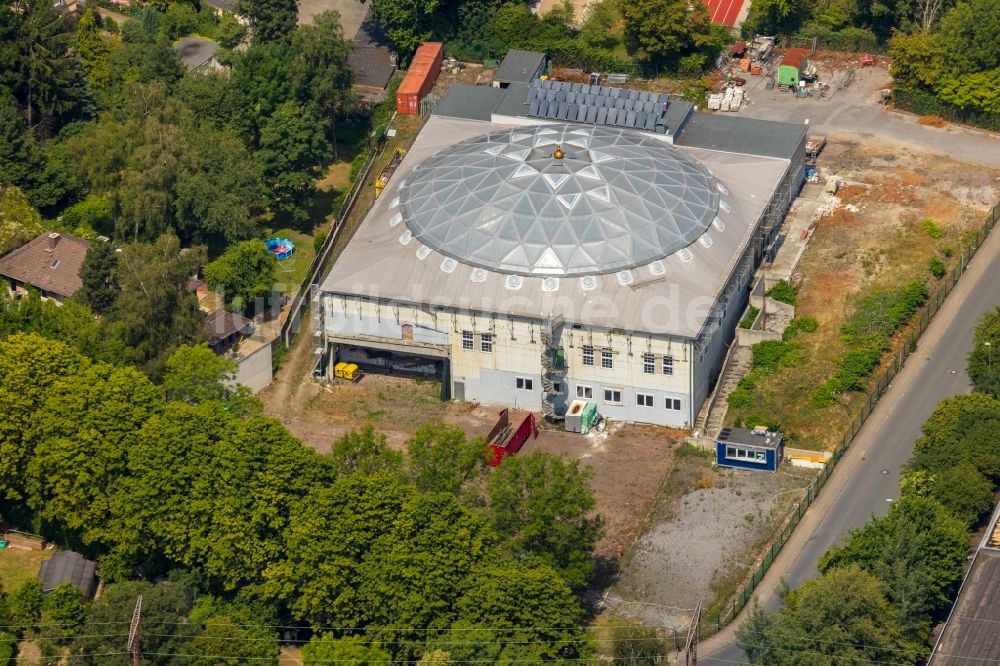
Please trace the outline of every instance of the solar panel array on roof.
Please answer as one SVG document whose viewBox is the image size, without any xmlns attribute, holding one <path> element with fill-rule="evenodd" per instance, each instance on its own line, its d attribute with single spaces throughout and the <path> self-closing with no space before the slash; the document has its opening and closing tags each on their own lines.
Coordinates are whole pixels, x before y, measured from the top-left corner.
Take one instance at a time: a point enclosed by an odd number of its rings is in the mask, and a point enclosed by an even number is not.
<svg viewBox="0 0 1000 666">
<path fill-rule="evenodd" d="M 634 128 L 663 134 L 667 132 L 666 112 L 669 104 L 668 94 L 604 86 L 546 80 L 534 80 L 528 92 L 528 115 L 532 117 L 600 125 Z"/>
</svg>

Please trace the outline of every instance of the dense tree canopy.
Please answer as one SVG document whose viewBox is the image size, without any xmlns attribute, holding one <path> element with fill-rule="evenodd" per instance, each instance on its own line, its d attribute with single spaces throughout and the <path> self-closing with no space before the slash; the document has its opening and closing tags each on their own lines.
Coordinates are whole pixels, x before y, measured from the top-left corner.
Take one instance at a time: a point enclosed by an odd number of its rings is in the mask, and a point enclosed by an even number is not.
<svg viewBox="0 0 1000 666">
<path fill-rule="evenodd" d="M 684 0 L 621 0 L 621 9 L 625 22 L 625 39 L 629 50 L 639 61 L 655 65 L 672 64 L 682 57 L 701 51 L 712 44 L 708 9 L 704 3 Z"/>
<path fill-rule="evenodd" d="M 287 41 L 296 27 L 298 16 L 298 0 L 238 0 L 236 10 L 238 14 L 247 18 L 253 32 L 253 38 L 255 42 Z"/>
<path fill-rule="evenodd" d="M 1000 306 L 993 311 L 985 313 L 973 331 L 973 347 L 967 358 L 967 373 L 976 391 L 990 394 L 996 397 L 1000 397 Z M 999 92 L 996 99 L 1000 99 Z"/>
<path fill-rule="evenodd" d="M 267 299 L 276 288 L 275 281 L 276 259 L 260 240 L 250 240 L 233 245 L 222 255 L 204 267 L 204 273 L 208 287 L 222 295 L 227 308 L 236 311 L 251 313 L 262 311 Z"/>
</svg>

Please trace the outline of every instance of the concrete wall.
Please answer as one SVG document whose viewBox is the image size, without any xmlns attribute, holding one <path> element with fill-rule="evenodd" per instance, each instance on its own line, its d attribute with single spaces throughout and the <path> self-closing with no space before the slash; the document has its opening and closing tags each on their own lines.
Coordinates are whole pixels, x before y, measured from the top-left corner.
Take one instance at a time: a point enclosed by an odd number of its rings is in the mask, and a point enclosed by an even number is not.
<svg viewBox="0 0 1000 666">
<path fill-rule="evenodd" d="M 269 385 L 273 378 L 272 363 L 271 343 L 267 343 L 249 355 L 240 358 L 237 362 L 236 382 L 246 386 L 255 394 L 259 393 L 262 389 Z"/>
<path fill-rule="evenodd" d="M 739 346 L 748 347 L 763 341 L 772 340 L 782 340 L 782 334 L 772 331 L 736 328 L 736 341 Z"/>
</svg>

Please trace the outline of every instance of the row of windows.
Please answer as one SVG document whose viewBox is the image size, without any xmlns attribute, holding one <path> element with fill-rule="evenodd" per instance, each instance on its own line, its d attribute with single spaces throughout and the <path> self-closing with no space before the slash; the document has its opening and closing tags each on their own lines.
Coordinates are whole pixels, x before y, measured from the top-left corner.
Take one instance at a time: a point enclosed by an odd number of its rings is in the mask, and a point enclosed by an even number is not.
<svg viewBox="0 0 1000 666">
<path fill-rule="evenodd" d="M 730 446 L 726 446 L 726 458 L 748 462 L 759 463 L 766 463 L 766 453 L 763 451 L 756 451 Z"/>
<path fill-rule="evenodd" d="M 480 336 L 480 351 L 488 353 L 492 353 L 494 340 L 493 334 L 489 333 L 482 333 Z M 473 331 L 462 330 L 462 346 L 463 350 L 474 350 L 475 346 L 475 335 Z"/>
<path fill-rule="evenodd" d="M 644 353 L 642 356 L 642 366 L 644 374 L 656 374 L 657 370 L 656 355 L 651 353 Z M 605 347 L 600 349 L 601 368 L 606 369 L 614 369 L 614 359 L 613 350 Z M 595 363 L 595 348 L 589 344 L 582 347 L 582 365 L 594 367 Z M 674 371 L 674 359 L 672 355 L 664 355 L 661 359 L 660 371 L 665 375 L 673 375 Z"/>
<path fill-rule="evenodd" d="M 622 389 L 602 387 L 603 395 L 603 401 L 608 404 L 622 404 Z M 654 397 L 652 394 L 636 393 L 636 402 L 637 406 L 650 407 L 654 407 Z M 593 387 L 588 385 L 577 385 L 576 390 L 576 394 L 577 398 L 586 399 L 593 399 L 594 393 Z M 670 410 L 681 411 L 681 399 L 669 398 L 665 398 L 665 408 Z"/>
</svg>

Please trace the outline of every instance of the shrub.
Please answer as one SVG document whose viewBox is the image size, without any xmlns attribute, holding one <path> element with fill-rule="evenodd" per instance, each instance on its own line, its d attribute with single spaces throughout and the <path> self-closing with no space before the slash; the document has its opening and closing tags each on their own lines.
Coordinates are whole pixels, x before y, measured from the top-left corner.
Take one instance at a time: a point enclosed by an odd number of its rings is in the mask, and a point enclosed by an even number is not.
<svg viewBox="0 0 1000 666">
<path fill-rule="evenodd" d="M 327 230 L 323 229 L 316 232 L 313 238 L 313 244 L 314 250 L 318 253 L 322 247 L 326 240 L 328 236 Z"/>
<path fill-rule="evenodd" d="M 940 278 L 944 276 L 946 272 L 945 266 L 942 260 L 934 256 L 929 262 L 928 269 L 935 278 Z"/>
<path fill-rule="evenodd" d="M 940 239 L 943 234 L 942 230 L 931 218 L 925 218 L 920 223 L 922 230 L 929 236 L 934 239 Z"/>
<path fill-rule="evenodd" d="M 367 153 L 363 152 L 357 155 L 352 161 L 349 177 L 350 182 L 353 184 L 357 178 L 367 159 Z"/>
<path fill-rule="evenodd" d="M 898 289 L 873 292 L 861 298 L 851 318 L 842 326 L 841 330 L 846 342 L 853 342 L 857 340 L 866 341 L 884 346 L 899 327 L 903 326 L 927 297 L 927 290 L 922 282 L 911 282 Z"/>
<path fill-rule="evenodd" d="M 836 399 L 836 392 L 830 382 L 828 381 L 820 385 L 810 393 L 810 400 L 813 405 L 820 408 L 826 407 L 835 403 Z"/>
<path fill-rule="evenodd" d="M 793 319 L 786 328 L 783 334 L 783 340 L 787 342 L 793 338 L 799 331 L 810 333 L 815 332 L 818 328 L 818 323 L 814 316 L 806 316 Z"/>
<path fill-rule="evenodd" d="M 746 314 L 739 323 L 739 328 L 748 329 L 752 328 L 753 324 L 756 320 L 757 317 L 761 310 L 751 304 Z"/>
<path fill-rule="evenodd" d="M 753 391 L 756 387 L 756 383 L 751 375 L 745 375 L 738 381 L 737 387 L 749 391 Z"/>
<path fill-rule="evenodd" d="M 769 373 L 774 371 L 783 366 L 788 366 L 793 364 L 786 362 L 786 358 L 796 349 L 792 343 L 782 341 L 768 340 L 752 345 L 752 370 L 756 372 Z"/>
<path fill-rule="evenodd" d="M 91 194 L 85 199 L 67 208 L 63 213 L 61 221 L 66 228 L 76 234 L 86 236 L 96 234 L 111 236 L 114 231 L 114 215 L 111 201 L 106 198 Z"/>
<path fill-rule="evenodd" d="M 851 391 L 860 391 L 865 389 L 864 378 L 869 376 L 878 363 L 881 356 L 881 347 L 862 347 L 845 352 L 839 361 L 838 368 L 830 382 L 834 392 L 841 393 Z"/>
<path fill-rule="evenodd" d="M 753 406 L 754 402 L 753 397 L 749 390 L 738 387 L 731 391 L 727 397 L 727 402 L 730 408 L 736 409 Z"/>
<path fill-rule="evenodd" d="M 796 304 L 797 294 L 799 290 L 799 286 L 793 286 L 785 280 L 780 280 L 765 294 L 774 300 L 794 306 Z"/>
</svg>

